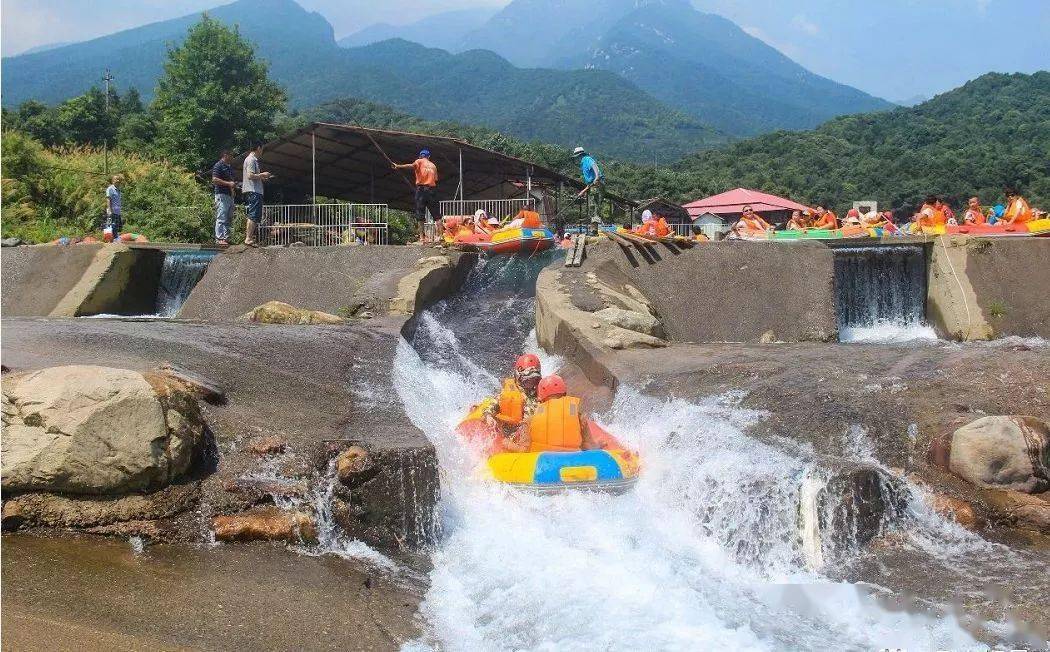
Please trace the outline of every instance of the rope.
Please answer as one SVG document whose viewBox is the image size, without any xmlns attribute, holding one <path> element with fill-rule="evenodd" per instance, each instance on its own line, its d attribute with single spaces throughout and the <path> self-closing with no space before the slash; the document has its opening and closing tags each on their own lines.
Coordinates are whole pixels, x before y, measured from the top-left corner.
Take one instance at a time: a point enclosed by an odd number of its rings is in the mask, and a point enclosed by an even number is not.
<svg viewBox="0 0 1050 652">
<path fill-rule="evenodd" d="M 946 236 L 940 236 L 939 239 L 942 245 L 947 262 L 959 288 L 961 297 L 966 311 L 967 321 L 967 327 L 965 335 L 968 337 L 972 334 L 972 318 L 966 295 L 965 290 L 951 260 L 945 241 Z"/>
<path fill-rule="evenodd" d="M 365 128 L 358 124 L 352 123 L 355 126 L 362 130 L 362 131 L 381 155 L 393 166 L 397 165 L 387 154 L 374 138 L 372 137 L 367 128 Z M 394 169 L 403 180 L 414 192 L 416 187 L 399 169 L 395 168 Z"/>
</svg>

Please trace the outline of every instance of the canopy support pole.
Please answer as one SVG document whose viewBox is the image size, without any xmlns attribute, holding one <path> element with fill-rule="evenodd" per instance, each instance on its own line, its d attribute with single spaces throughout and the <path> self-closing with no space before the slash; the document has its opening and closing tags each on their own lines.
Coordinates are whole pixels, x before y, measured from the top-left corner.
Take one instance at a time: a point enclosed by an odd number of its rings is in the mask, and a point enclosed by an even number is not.
<svg viewBox="0 0 1050 652">
<path fill-rule="evenodd" d="M 311 130 L 311 161 L 312 183 L 312 200 L 314 216 L 316 217 L 316 206 L 317 202 L 316 183 L 316 135 L 315 130 Z"/>
<path fill-rule="evenodd" d="M 457 190 L 457 195 L 460 202 L 465 201 L 463 173 L 463 163 L 462 150 L 461 147 L 458 151 L 458 162 L 459 182 Z"/>
</svg>

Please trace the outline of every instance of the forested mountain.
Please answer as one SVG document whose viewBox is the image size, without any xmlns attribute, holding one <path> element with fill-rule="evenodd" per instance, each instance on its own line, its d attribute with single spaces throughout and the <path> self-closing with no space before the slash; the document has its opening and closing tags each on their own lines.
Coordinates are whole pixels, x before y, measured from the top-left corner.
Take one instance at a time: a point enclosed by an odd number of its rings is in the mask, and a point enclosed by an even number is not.
<svg viewBox="0 0 1050 652">
<path fill-rule="evenodd" d="M 1001 201 L 1003 185 L 1016 185 L 1033 203 L 1050 209 L 1050 71 L 1031 75 L 990 73 L 917 106 L 892 111 L 835 118 L 813 131 L 767 134 L 683 159 L 670 170 L 648 171 L 629 166 L 608 173 L 620 175 L 626 193 L 636 197 L 663 195 L 686 201 L 742 185 L 791 197 L 797 200 L 845 208 L 854 200 L 871 198 L 905 216 L 915 210 L 928 192 L 947 196 L 957 208 L 976 193 L 987 206 Z"/>
<path fill-rule="evenodd" d="M 685 0 L 667 0 L 646 3 L 624 16 L 584 51 L 563 58 L 560 67 L 601 69 L 615 72 L 668 104 L 732 135 L 753 135 L 779 129 L 809 129 L 839 115 L 892 108 L 890 103 L 810 72 L 760 40 L 749 35 L 732 22 L 717 15 L 697 11 Z"/>
<path fill-rule="evenodd" d="M 257 44 L 260 55 L 270 63 L 270 76 L 286 87 L 292 107 L 301 108 L 336 98 L 352 96 L 387 104 L 424 117 L 478 123 L 527 139 L 537 139 L 564 145 L 580 144 L 624 158 L 672 158 L 725 141 L 725 137 L 696 120 L 665 106 L 621 77 L 605 71 L 520 69 L 489 51 L 471 51 L 456 55 L 398 40 L 349 49 L 337 46 L 331 26 L 319 14 L 307 12 L 291 0 L 241 0 L 208 13 L 215 19 L 238 26 L 242 34 Z M 200 18 L 196 15 L 129 30 L 103 38 L 35 54 L 3 59 L 3 102 L 8 108 L 29 98 L 51 103 L 80 94 L 98 82 L 105 68 L 110 68 L 121 88 L 137 87 L 148 100 L 170 44 L 181 42 L 188 27 Z"/>
<path fill-rule="evenodd" d="M 687 0 L 616 0 L 601 3 L 600 11 L 589 0 L 515 0 L 467 38 L 468 43 L 495 51 L 517 65 L 540 65 L 571 69 L 590 68 L 614 71 L 666 103 L 732 136 L 748 136 L 780 129 L 808 129 L 838 115 L 887 109 L 893 104 L 812 73 L 723 17 L 696 11 Z M 539 22 L 546 26 L 541 31 L 533 28 Z"/>
<path fill-rule="evenodd" d="M 418 43 L 433 48 L 438 48 L 456 52 L 478 48 L 477 44 L 471 44 L 465 35 L 480 27 L 497 11 L 488 7 L 474 7 L 435 14 L 405 25 L 392 25 L 384 22 L 372 25 L 339 39 L 338 44 L 344 47 L 357 47 L 395 38 L 399 38 Z"/>
</svg>

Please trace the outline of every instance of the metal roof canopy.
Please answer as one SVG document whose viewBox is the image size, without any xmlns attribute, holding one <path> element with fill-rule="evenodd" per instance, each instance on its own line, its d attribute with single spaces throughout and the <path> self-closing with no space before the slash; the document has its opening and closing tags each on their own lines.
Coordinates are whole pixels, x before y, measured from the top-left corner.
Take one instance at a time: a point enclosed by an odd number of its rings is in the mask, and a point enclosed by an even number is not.
<svg viewBox="0 0 1050 652">
<path fill-rule="evenodd" d="M 439 171 L 438 194 L 441 199 L 511 198 L 524 196 L 526 186 L 555 188 L 561 184 L 578 190 L 584 188 L 581 182 L 544 167 L 510 156 L 482 148 L 454 138 L 327 123 L 315 123 L 265 145 L 260 162 L 262 169 L 274 173 L 273 181 L 267 182 L 267 194 L 273 189 L 284 194 L 285 198 L 296 197 L 310 202 L 317 196 L 363 203 L 381 203 L 397 209 L 410 210 L 414 208 L 414 178 L 412 170 L 393 170 L 390 162 L 409 163 L 416 159 L 420 150 L 427 147 Z M 235 171 L 239 175 L 245 155 L 239 157 Z"/>
</svg>

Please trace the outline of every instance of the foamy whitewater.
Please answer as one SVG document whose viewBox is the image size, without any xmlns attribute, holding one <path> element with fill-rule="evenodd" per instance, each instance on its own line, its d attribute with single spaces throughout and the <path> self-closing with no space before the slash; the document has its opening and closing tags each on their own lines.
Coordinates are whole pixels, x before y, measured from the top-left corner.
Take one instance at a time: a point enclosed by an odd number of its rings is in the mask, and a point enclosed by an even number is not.
<svg viewBox="0 0 1050 652">
<path fill-rule="evenodd" d="M 865 325 L 840 327 L 839 338 L 840 342 L 857 343 L 914 343 L 918 341 L 936 342 L 938 338 L 933 328 L 924 322 L 918 321 L 885 320 Z"/>
<path fill-rule="evenodd" d="M 550 496 L 530 495 L 480 479 L 473 473 L 479 460 L 459 442 L 452 430 L 471 403 L 496 389 L 498 379 L 469 356 L 454 333 L 440 322 L 440 311 L 423 316 L 416 338 L 435 342 L 446 355 L 434 362 L 403 341 L 395 358 L 394 383 L 411 419 L 436 444 L 441 466 L 444 537 L 434 550 L 431 584 L 421 610 L 429 633 L 408 647 L 459 650 L 686 650 L 709 649 L 766 650 L 803 649 L 983 649 L 954 617 L 929 608 L 926 613 L 885 609 L 877 599 L 889 593 L 887 589 L 832 580 L 818 571 L 829 551 L 800 525 L 800 510 L 825 477 L 804 454 L 787 453 L 746 436 L 745 428 L 764 415 L 739 407 L 739 394 L 714 397 L 699 403 L 653 399 L 627 387 L 617 394 L 613 408 L 598 421 L 639 450 L 645 469 L 634 491 L 621 496 L 575 493 Z M 910 523 L 921 530 L 946 527 L 943 520 L 926 510 Z M 988 544 L 951 526 L 956 547 Z M 935 547 L 940 534 L 930 530 L 921 537 Z"/>
</svg>

